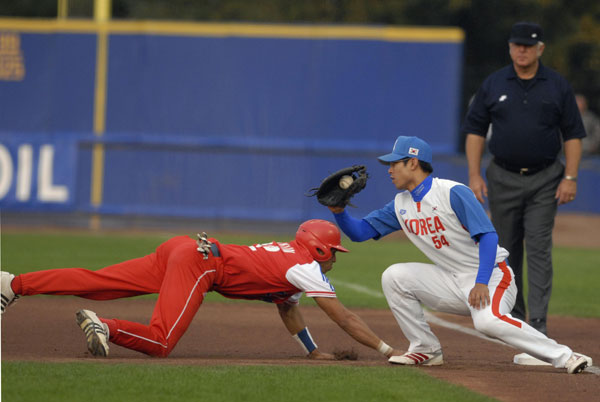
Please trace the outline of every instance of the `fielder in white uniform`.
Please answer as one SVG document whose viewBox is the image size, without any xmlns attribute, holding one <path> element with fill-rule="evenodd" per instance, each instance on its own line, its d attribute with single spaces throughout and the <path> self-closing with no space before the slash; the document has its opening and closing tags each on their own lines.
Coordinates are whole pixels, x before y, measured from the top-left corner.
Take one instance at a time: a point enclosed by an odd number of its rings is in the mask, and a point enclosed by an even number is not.
<svg viewBox="0 0 600 402">
<path fill-rule="evenodd" d="M 486 213 L 469 188 L 457 182 L 432 177 L 432 154 L 430 146 L 420 138 L 399 136 L 391 153 L 378 157 L 379 161 L 389 166 L 388 173 L 399 192 L 391 202 L 361 219 L 352 218 L 343 208 L 330 207 L 340 228 L 353 242 L 380 238 L 398 230 L 403 230 L 408 238 L 434 263 L 398 263 L 387 268 L 382 277 L 382 286 L 389 305 L 402 331 L 410 343 L 407 353 L 389 358 L 390 363 L 410 365 L 443 365 L 442 349 L 438 339 L 431 330 L 425 319 L 422 304 L 436 311 L 471 316 L 476 329 L 490 337 L 494 337 L 558 368 L 566 368 L 568 373 L 578 373 L 593 363 L 589 357 L 579 354 L 549 338 L 526 323 L 510 316 L 517 292 L 512 270 L 507 263 L 508 252 L 498 245 L 498 236 Z"/>
</svg>

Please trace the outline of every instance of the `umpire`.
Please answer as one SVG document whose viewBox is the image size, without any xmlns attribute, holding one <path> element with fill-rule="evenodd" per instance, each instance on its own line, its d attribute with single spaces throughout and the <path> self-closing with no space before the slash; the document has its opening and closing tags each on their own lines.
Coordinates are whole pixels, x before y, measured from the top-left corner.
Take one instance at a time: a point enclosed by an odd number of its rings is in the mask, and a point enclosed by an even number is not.
<svg viewBox="0 0 600 402">
<path fill-rule="evenodd" d="M 523 263 L 524 243 L 527 255 L 529 324 L 546 335 L 546 319 L 552 284 L 552 233 L 557 206 L 575 200 L 577 188 L 577 176 L 582 149 L 581 138 L 586 136 L 572 89 L 564 77 L 543 65 L 540 60 L 545 48 L 541 26 L 533 23 L 519 22 L 512 26 L 509 42 L 509 53 L 513 63 L 489 75 L 479 89 L 467 113 L 462 129 L 466 137 L 466 153 L 469 171 L 469 185 L 480 202 L 484 202 L 484 196 L 488 197 L 493 222 L 499 237 L 499 244 L 510 252 L 509 262 L 515 273 L 518 292 L 512 315 L 522 320 L 527 317 L 523 294 Z M 481 162 L 490 123 L 489 150 L 493 157 L 486 171 L 487 186 L 481 175 Z M 557 158 L 564 143 L 565 165 Z"/>
</svg>

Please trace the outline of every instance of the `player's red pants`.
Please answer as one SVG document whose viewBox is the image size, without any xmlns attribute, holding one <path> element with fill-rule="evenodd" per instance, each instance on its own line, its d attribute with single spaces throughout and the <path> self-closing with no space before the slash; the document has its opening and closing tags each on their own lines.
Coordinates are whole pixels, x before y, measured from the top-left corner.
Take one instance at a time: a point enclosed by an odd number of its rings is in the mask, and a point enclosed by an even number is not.
<svg viewBox="0 0 600 402">
<path fill-rule="evenodd" d="M 185 236 L 179 236 L 171 239 L 162 244 L 150 255 L 109 266 L 96 271 L 78 268 L 55 269 L 18 275 L 15 279 L 21 283 L 21 295 L 51 294 L 56 295 L 73 295 L 96 300 L 107 300 L 152 293 L 160 293 L 149 325 L 116 319 L 112 320 L 101 319 L 111 327 L 110 342 L 154 356 L 167 357 L 187 329 L 204 298 L 205 293 L 210 290 L 217 277 L 221 275 L 221 259 L 210 256 L 207 260 L 197 250 L 195 241 Z"/>
</svg>

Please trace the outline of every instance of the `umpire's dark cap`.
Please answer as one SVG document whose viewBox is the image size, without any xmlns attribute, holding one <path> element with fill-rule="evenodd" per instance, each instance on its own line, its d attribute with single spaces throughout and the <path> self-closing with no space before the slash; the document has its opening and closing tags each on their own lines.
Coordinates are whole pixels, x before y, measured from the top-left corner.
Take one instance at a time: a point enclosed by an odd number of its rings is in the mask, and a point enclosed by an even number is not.
<svg viewBox="0 0 600 402">
<path fill-rule="evenodd" d="M 399 136 L 395 142 L 391 153 L 378 157 L 379 162 L 386 164 L 408 158 L 416 158 L 421 161 L 432 164 L 432 151 L 430 146 L 423 140 L 414 136 Z"/>
<path fill-rule="evenodd" d="M 537 24 L 529 22 L 518 22 L 513 25 L 511 31 L 509 42 L 517 44 L 530 45 L 528 46 L 534 45 L 543 40 L 543 35 L 542 28 Z"/>
</svg>

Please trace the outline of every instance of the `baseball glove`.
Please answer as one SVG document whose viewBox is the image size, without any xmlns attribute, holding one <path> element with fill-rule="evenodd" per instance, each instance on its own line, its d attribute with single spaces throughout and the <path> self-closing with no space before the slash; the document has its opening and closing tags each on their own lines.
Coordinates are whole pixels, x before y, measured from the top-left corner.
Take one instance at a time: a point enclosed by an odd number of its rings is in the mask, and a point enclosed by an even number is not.
<svg viewBox="0 0 600 402">
<path fill-rule="evenodd" d="M 355 165 L 353 166 L 341 169 L 325 178 L 318 187 L 310 189 L 306 196 L 316 196 L 319 203 L 326 206 L 337 207 L 346 207 L 353 196 L 365 188 L 368 177 L 365 165 Z"/>
</svg>

